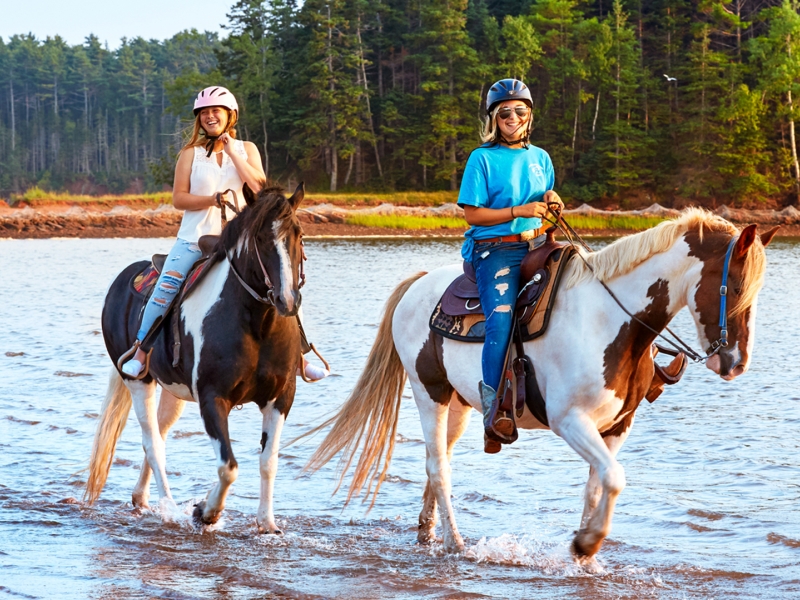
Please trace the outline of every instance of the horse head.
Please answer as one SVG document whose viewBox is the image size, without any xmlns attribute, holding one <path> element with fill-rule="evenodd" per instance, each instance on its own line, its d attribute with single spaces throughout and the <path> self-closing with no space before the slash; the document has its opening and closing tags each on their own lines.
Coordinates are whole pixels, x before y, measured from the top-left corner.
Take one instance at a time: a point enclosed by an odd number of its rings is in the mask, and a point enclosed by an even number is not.
<svg viewBox="0 0 800 600">
<path fill-rule="evenodd" d="M 237 238 L 236 243 L 241 255 L 243 249 L 254 256 L 250 270 L 261 275 L 268 290 L 266 298 L 276 309 L 281 316 L 288 317 L 297 315 L 301 302 L 300 288 L 303 284 L 302 265 L 303 260 L 302 229 L 295 212 L 305 195 L 302 182 L 288 200 L 279 188 L 265 188 L 256 194 L 245 184 L 243 192 L 248 208 L 233 223 L 238 227 L 228 227 Z"/>
<path fill-rule="evenodd" d="M 755 339 L 755 324 L 758 293 L 763 285 L 766 264 L 765 249 L 777 231 L 778 227 L 759 235 L 756 231 L 756 225 L 749 225 L 740 232 L 731 225 L 731 231 L 693 232 L 687 235 L 691 255 L 701 260 L 700 278 L 689 305 L 697 330 L 699 339 L 708 354 L 713 354 L 706 362 L 706 366 L 726 380 L 731 380 L 747 372 Z"/>
</svg>

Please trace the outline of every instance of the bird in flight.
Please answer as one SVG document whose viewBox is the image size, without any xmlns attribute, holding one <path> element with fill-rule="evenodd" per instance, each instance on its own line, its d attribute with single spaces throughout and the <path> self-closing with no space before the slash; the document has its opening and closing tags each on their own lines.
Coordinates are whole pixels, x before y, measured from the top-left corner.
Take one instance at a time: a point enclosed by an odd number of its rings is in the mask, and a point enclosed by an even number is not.
<svg viewBox="0 0 800 600">
<path fill-rule="evenodd" d="M 664 76 L 668 82 L 677 82 L 677 79 L 673 77 L 671 77 L 666 74 L 664 74 Z"/>
</svg>

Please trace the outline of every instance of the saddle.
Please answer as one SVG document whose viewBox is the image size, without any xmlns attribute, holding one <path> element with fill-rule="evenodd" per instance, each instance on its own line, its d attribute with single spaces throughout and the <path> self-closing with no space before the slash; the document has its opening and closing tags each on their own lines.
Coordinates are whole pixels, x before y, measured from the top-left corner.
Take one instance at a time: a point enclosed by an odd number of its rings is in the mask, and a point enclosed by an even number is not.
<svg viewBox="0 0 800 600">
<path fill-rule="evenodd" d="M 565 267 L 575 250 L 568 243 L 555 241 L 552 227 L 546 234 L 546 238 L 541 245 L 528 252 L 521 265 L 521 290 L 517 298 L 515 310 L 517 319 L 522 325 L 523 342 L 534 339 L 545 333 L 562 275 Z M 429 324 L 433 331 L 454 340 L 468 342 L 483 342 L 485 335 L 485 318 L 480 302 L 474 270 L 471 263 L 464 261 L 464 274 L 456 278 L 446 290 L 433 312 Z"/>
<path fill-rule="evenodd" d="M 167 318 L 192 292 L 217 260 L 216 248 L 220 238 L 218 235 L 204 235 L 198 241 L 198 246 L 201 252 L 201 257 L 191 269 L 183 283 L 174 302 L 170 306 L 163 318 L 156 322 L 145 338 L 142 345 L 155 336 Z M 144 298 L 143 308 L 152 294 L 157 280 L 163 270 L 167 256 L 163 254 L 156 254 L 151 257 L 151 262 L 132 278 L 131 287 L 134 292 Z M 180 339 L 179 320 L 173 318 L 172 323 L 173 349 L 173 367 L 177 366 L 179 360 L 181 343 Z"/>
</svg>

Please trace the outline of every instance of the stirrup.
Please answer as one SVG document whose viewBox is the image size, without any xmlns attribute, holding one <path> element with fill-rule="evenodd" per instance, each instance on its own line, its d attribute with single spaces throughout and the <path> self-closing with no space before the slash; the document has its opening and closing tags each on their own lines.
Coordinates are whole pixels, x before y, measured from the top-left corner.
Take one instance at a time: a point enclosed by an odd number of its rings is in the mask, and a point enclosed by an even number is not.
<svg viewBox="0 0 800 600">
<path fill-rule="evenodd" d="M 140 380 L 148 375 L 150 366 L 150 360 L 152 352 L 152 348 L 146 353 L 145 360 L 143 367 L 137 376 L 133 376 L 129 375 L 122 370 L 122 366 L 135 355 L 136 351 L 140 348 L 142 342 L 136 340 L 131 348 L 122 355 L 119 358 L 116 364 L 117 369 L 123 378 L 135 380 Z"/>
<path fill-rule="evenodd" d="M 301 379 L 307 383 L 315 383 L 323 379 L 316 380 L 310 379 L 306 377 L 304 368 L 303 367 L 303 356 L 301 352 L 300 359 L 300 365 L 298 369 Z M 309 346 L 310 348 L 323 363 L 325 365 L 325 369 L 330 373 L 331 369 L 329 364 L 316 348 L 312 342 Z"/>
</svg>

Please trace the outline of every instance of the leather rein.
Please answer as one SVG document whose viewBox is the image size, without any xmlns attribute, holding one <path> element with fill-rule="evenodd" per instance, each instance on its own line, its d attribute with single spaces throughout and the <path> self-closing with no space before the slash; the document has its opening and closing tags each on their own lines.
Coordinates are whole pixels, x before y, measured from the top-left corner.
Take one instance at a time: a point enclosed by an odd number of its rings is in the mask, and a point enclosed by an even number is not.
<svg viewBox="0 0 800 600">
<path fill-rule="evenodd" d="M 673 337 L 674 341 L 646 323 L 628 310 L 605 282 L 595 276 L 596 280 L 600 283 L 612 298 L 627 315 L 670 345 L 672 349 L 656 344 L 659 350 L 669 355 L 675 356 L 682 352 L 696 363 L 703 362 L 715 355 L 723 348 L 728 346 L 727 315 L 727 308 L 728 274 L 734 248 L 739 236 L 732 237 L 728 245 L 723 266 L 722 281 L 720 288 L 720 312 L 719 317 L 720 337 L 711 344 L 704 355 L 697 352 L 666 325 L 664 329 Z M 578 241 L 589 253 L 593 251 L 566 221 L 563 216 L 560 205 L 556 203 L 548 203 L 548 212 L 553 215 L 555 220 L 545 219 L 559 229 L 565 237 L 570 245 L 578 250 L 574 240 Z M 595 275 L 594 269 L 579 250 L 576 254 L 580 256 L 587 268 Z"/>
<path fill-rule="evenodd" d="M 244 289 L 256 300 L 264 305 L 274 306 L 274 286 L 263 263 L 255 235 L 252 239 L 254 249 L 264 279 L 264 283 L 267 288 L 267 294 L 263 297 L 254 290 L 243 278 L 238 271 L 235 266 L 230 252 L 226 252 L 226 257 L 232 271 Z M 227 190 L 215 195 L 217 205 L 221 211 L 222 228 L 227 225 L 226 208 L 230 208 L 238 216 L 241 211 L 229 201 L 221 199 L 223 195 L 232 190 Z M 304 269 L 304 264 L 306 257 L 302 239 L 301 241 L 300 282 L 298 288 L 303 288 L 306 279 Z"/>
</svg>

